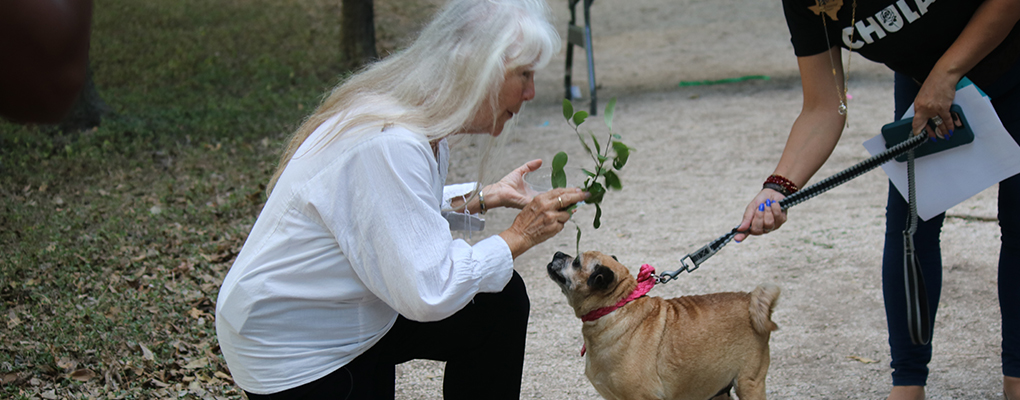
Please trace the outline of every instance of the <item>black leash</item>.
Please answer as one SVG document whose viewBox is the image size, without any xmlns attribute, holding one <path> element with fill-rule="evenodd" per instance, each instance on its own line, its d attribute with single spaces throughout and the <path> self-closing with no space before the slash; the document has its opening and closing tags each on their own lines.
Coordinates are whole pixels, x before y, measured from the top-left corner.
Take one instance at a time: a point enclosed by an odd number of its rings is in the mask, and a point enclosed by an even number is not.
<svg viewBox="0 0 1020 400">
<path fill-rule="evenodd" d="M 911 212 L 908 231 L 904 231 L 905 249 L 905 271 L 908 306 L 908 321 L 912 340 L 919 344 L 926 344 L 930 338 L 930 326 L 926 293 L 920 268 L 913 246 L 913 232 L 916 228 L 916 201 L 914 192 L 913 167 L 913 150 L 929 139 L 926 134 L 912 136 L 903 142 L 823 180 L 786 197 L 778 202 L 783 210 L 803 202 L 851 180 L 905 153 L 909 154 L 908 159 L 908 176 Z M 680 259 L 680 268 L 672 272 L 666 271 L 656 276 L 656 283 L 666 283 L 676 279 L 681 272 L 692 272 L 731 241 L 740 231 L 734 229 L 694 252 L 686 255 Z"/>
</svg>

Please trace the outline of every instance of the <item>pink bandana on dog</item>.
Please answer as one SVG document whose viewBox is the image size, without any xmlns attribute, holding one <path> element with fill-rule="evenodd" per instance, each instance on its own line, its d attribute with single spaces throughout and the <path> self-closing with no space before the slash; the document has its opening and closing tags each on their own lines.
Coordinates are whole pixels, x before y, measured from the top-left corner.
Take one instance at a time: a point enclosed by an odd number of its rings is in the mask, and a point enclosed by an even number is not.
<svg viewBox="0 0 1020 400">
<path fill-rule="evenodd" d="M 647 264 L 641 266 L 637 279 L 637 287 L 626 297 L 613 306 L 605 307 L 597 309 L 581 317 L 582 322 L 587 322 L 596 320 L 637 299 L 648 293 L 654 286 L 656 282 L 654 276 L 655 268 Z M 586 346 L 583 344 L 581 352 L 582 357 L 586 352 Z"/>
</svg>

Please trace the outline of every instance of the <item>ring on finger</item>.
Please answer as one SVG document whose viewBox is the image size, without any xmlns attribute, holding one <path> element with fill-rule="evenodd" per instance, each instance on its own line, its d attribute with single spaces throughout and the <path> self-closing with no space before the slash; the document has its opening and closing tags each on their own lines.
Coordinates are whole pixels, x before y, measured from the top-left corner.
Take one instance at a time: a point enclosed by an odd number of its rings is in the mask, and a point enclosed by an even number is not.
<svg viewBox="0 0 1020 400">
<path fill-rule="evenodd" d="M 942 119 L 939 115 L 936 115 L 931 118 L 931 119 L 933 123 L 937 126 L 942 125 L 944 121 Z"/>
<path fill-rule="evenodd" d="M 562 199 L 559 195 L 557 198 L 559 203 L 560 209 L 564 208 L 563 204 Z"/>
</svg>

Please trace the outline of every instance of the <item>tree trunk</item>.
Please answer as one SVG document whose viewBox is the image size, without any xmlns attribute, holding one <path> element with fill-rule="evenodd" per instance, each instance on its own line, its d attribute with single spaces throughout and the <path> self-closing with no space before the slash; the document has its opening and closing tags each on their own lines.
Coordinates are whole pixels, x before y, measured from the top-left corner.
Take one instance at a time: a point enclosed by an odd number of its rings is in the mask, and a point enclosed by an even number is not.
<svg viewBox="0 0 1020 400">
<path fill-rule="evenodd" d="M 87 76 L 86 81 L 74 104 L 66 117 L 59 123 L 58 128 L 62 133 L 75 133 L 95 127 L 99 126 L 103 115 L 110 113 L 113 110 L 103 101 L 98 92 L 93 81 L 93 72 L 90 61 L 86 69 Z"/>
<path fill-rule="evenodd" d="M 342 0 L 341 13 L 341 66 L 352 71 L 377 58 L 375 41 L 373 0 Z"/>
</svg>

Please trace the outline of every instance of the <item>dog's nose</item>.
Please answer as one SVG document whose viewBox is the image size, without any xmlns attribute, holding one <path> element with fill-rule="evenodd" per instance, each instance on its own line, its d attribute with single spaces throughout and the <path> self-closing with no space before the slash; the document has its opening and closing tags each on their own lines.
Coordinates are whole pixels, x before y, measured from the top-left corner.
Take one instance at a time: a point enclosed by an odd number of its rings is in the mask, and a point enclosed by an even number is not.
<svg viewBox="0 0 1020 400">
<path fill-rule="evenodd" d="M 553 261 L 558 260 L 568 258 L 572 257 L 571 256 L 562 252 L 558 251 L 554 254 L 554 256 Z"/>
</svg>

